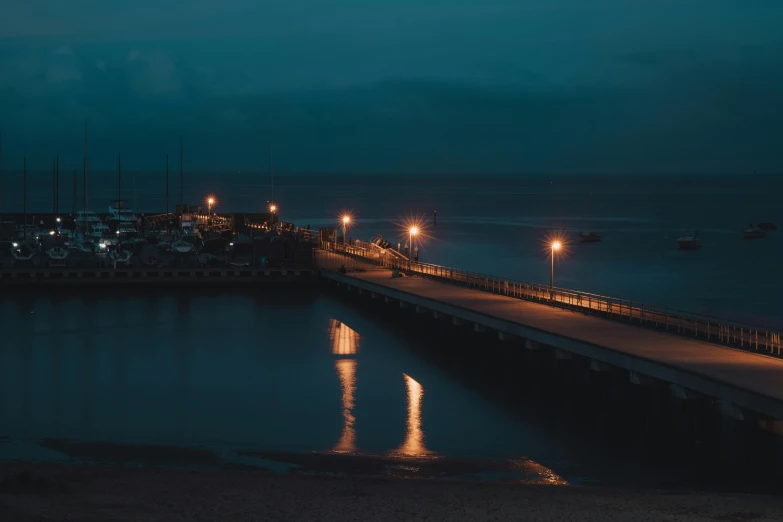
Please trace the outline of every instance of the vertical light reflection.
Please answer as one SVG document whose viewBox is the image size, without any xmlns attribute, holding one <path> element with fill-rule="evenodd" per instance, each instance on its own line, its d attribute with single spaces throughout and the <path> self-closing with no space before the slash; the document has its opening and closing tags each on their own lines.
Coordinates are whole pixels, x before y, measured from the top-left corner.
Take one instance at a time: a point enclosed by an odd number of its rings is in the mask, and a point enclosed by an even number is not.
<svg viewBox="0 0 783 522">
<path fill-rule="evenodd" d="M 356 375 L 357 361 L 354 359 L 338 359 L 335 364 L 342 390 L 342 400 L 343 428 L 340 439 L 332 450 L 339 453 L 351 453 L 356 452 L 356 434 L 354 426 L 355 418 L 352 412 L 355 405 Z"/>
<path fill-rule="evenodd" d="M 407 429 L 406 438 L 403 444 L 397 451 L 402 454 L 412 456 L 420 456 L 433 453 L 425 447 L 424 434 L 421 427 L 421 406 L 423 395 L 423 387 L 415 380 L 406 374 L 403 374 L 406 383 L 408 407 L 407 408 Z"/>
<path fill-rule="evenodd" d="M 359 350 L 360 338 L 358 333 L 345 324 L 335 319 L 331 319 L 329 329 L 332 353 L 339 357 L 335 362 L 335 366 L 342 389 L 342 401 L 343 429 L 339 440 L 332 450 L 338 453 L 353 453 L 357 451 L 356 442 L 355 419 L 353 411 L 355 405 L 356 375 L 358 362 L 355 357 Z"/>
<path fill-rule="evenodd" d="M 329 329 L 329 333 L 332 346 L 332 353 L 336 355 L 354 355 L 358 353 L 359 347 L 359 341 L 360 337 L 358 333 L 343 323 L 335 319 L 331 319 Z"/>
</svg>

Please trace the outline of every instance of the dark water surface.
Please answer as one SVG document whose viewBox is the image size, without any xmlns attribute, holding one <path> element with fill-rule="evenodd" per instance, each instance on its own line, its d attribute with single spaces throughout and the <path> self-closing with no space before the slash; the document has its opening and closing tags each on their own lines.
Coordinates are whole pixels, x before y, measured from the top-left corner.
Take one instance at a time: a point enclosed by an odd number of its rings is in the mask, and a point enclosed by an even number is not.
<svg viewBox="0 0 783 522">
<path fill-rule="evenodd" d="M 540 464 L 541 476 L 551 473 L 547 466 L 584 470 L 590 458 L 579 448 L 565 448 L 544 429 L 486 399 L 416 353 L 425 347 L 401 324 L 380 320 L 314 288 L 241 291 L 159 289 L 155 294 L 121 288 L 81 291 L 74 288 L 55 291 L 32 290 L 0 297 L 0 437 L 0 457 L 59 460 L 83 454 L 61 441 L 208 448 L 225 458 L 274 452 L 307 454 L 312 452 L 399 457 L 512 460 L 527 457 Z"/>
</svg>

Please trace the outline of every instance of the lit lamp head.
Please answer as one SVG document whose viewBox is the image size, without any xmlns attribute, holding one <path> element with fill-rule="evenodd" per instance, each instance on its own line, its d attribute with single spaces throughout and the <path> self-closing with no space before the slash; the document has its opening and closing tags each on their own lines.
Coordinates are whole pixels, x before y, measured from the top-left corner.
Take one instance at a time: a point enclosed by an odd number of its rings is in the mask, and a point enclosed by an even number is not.
<svg viewBox="0 0 783 522">
<path fill-rule="evenodd" d="M 345 226 L 346 225 L 349 223 L 350 223 L 350 216 L 347 215 L 342 218 L 342 221 Z"/>
<path fill-rule="evenodd" d="M 419 228 L 416 226 L 412 226 L 409 231 L 411 236 L 416 236 L 419 232 Z"/>
<path fill-rule="evenodd" d="M 269 208 L 272 213 L 276 212 L 277 208 L 278 207 L 274 204 L 271 204 Z"/>
<path fill-rule="evenodd" d="M 207 201 L 209 205 L 213 205 L 215 200 L 213 199 L 215 198 L 210 197 Z"/>
<path fill-rule="evenodd" d="M 56 220 L 57 223 L 61 223 L 61 218 L 59 217 L 57 217 Z"/>
<path fill-rule="evenodd" d="M 553 251 L 557 251 L 561 249 L 562 245 L 562 243 L 561 242 L 556 240 L 557 241 L 553 241 L 551 247 Z"/>
<path fill-rule="evenodd" d="M 50 230 L 52 231 L 49 231 L 49 235 L 55 235 L 55 231 L 54 230 Z"/>
</svg>

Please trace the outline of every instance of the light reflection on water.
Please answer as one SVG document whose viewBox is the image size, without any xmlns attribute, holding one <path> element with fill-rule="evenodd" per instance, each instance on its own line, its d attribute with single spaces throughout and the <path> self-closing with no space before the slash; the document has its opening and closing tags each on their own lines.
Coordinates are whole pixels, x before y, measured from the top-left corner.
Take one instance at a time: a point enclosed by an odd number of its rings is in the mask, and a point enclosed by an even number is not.
<svg viewBox="0 0 783 522">
<path fill-rule="evenodd" d="M 421 384 L 408 375 L 403 374 L 405 381 L 407 392 L 407 427 L 406 438 L 402 445 L 397 451 L 398 453 L 409 456 L 422 456 L 433 453 L 425 447 L 424 433 L 422 429 L 422 420 L 421 411 L 423 394 L 424 392 Z"/>
<path fill-rule="evenodd" d="M 121 444 L 156 444 L 306 453 L 331 453 L 411 459 L 439 455 L 448 458 L 512 458 L 522 455 L 546 454 L 550 446 L 546 439 L 420 358 L 388 325 L 316 292 L 269 294 L 250 292 L 163 292 L 156 296 L 130 290 L 122 295 L 98 291 L 61 295 L 27 293 L 23 296 L 0 295 L 0 331 L 5 332 L 0 348 L 0 439 L 32 441 L 50 438 Z M 0 458 L 14 457 L 17 445 L 7 443 L 0 450 Z"/>
</svg>

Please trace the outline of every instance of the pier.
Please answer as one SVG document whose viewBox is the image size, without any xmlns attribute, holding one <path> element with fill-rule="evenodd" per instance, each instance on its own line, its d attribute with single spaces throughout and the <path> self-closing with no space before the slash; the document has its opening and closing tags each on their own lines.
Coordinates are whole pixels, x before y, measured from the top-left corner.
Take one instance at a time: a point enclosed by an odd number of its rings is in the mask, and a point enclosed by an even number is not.
<svg viewBox="0 0 783 522">
<path fill-rule="evenodd" d="M 643 388 L 659 397 L 661 391 L 670 399 L 662 408 L 675 408 L 680 415 L 686 402 L 716 414 L 718 435 L 724 450 L 735 458 L 749 450 L 749 441 L 742 438 L 749 428 L 763 435 L 775 450 L 765 458 L 775 461 L 777 474 L 783 472 L 783 369 L 779 334 L 744 325 L 718 323 L 641 307 L 613 305 L 605 299 L 588 299 L 573 292 L 510 282 L 484 276 L 471 276 L 451 268 L 407 262 L 399 257 L 385 258 L 381 252 L 326 243 L 315 255 L 316 265 L 324 279 L 362 299 L 384 303 L 436 321 L 447 321 L 455 327 L 469 329 L 483 336 L 490 335 L 513 351 L 543 353 L 556 365 L 579 365 L 594 374 L 609 374 L 622 385 L 614 393 L 629 395 L 628 390 Z M 694 429 L 692 419 L 682 419 L 686 429 Z"/>
</svg>

